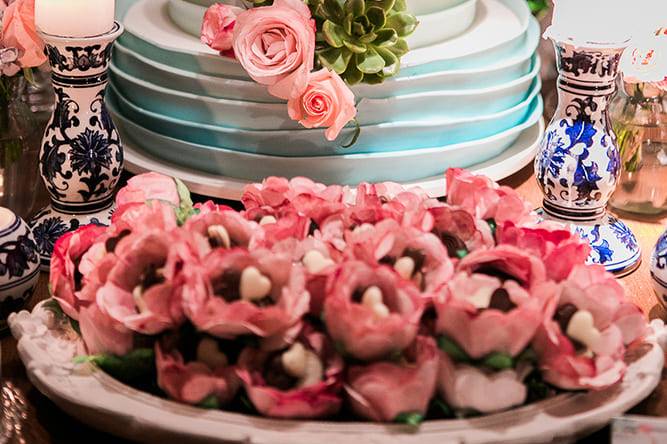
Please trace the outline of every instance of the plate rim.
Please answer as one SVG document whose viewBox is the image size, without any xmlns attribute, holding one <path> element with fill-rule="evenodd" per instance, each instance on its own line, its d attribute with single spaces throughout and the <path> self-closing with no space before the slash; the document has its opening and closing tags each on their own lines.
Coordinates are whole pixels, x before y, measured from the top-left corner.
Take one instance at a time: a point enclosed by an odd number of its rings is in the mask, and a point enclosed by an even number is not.
<svg viewBox="0 0 667 444">
<path fill-rule="evenodd" d="M 17 340 L 19 354 L 34 385 L 61 408 L 92 426 L 117 434 L 147 442 L 162 442 L 165 437 L 185 436 L 198 442 L 238 442 L 257 444 L 305 444 L 319 438 L 335 443 L 356 443 L 361 436 L 367 442 L 439 444 L 445 442 L 495 442 L 514 441 L 549 442 L 557 438 L 570 437 L 599 428 L 649 395 L 660 382 L 664 360 L 663 346 L 667 340 L 667 328 L 661 320 L 651 322 L 652 332 L 636 350 L 646 352 L 630 364 L 624 381 L 603 391 L 570 393 L 508 411 L 473 419 L 426 421 L 417 433 L 411 433 L 405 426 L 359 422 L 340 423 L 323 421 L 276 420 L 220 411 L 208 411 L 166 400 L 132 388 L 93 368 L 88 364 L 76 366 L 70 362 L 76 352 L 78 339 L 64 334 L 43 305 L 49 300 L 39 303 L 32 312 L 24 311 L 10 315 L 9 322 L 12 333 Z M 45 353 L 50 346 L 71 355 L 68 359 L 53 360 L 51 353 Z M 568 407 L 580 407 L 567 420 L 557 414 Z M 105 395 L 76 398 L 77 390 Z M 508 418 L 516 418 L 518 423 L 508 424 Z M 590 402 L 595 408 L 581 409 Z"/>
<path fill-rule="evenodd" d="M 124 140 L 125 156 L 125 168 L 133 174 L 138 174 L 149 171 L 156 171 L 178 177 L 196 194 L 230 200 L 240 200 L 242 189 L 254 181 L 232 178 L 198 171 L 192 168 L 179 166 L 136 148 L 132 142 Z M 498 157 L 467 168 L 478 174 L 484 174 L 497 181 L 504 179 L 521 170 L 532 161 L 542 138 L 545 126 L 544 118 L 540 118 L 536 123 L 527 127 L 520 132 L 518 138 L 509 147 L 504 150 L 503 154 L 510 152 L 516 146 L 522 135 L 536 130 L 537 135 L 528 146 L 506 159 L 502 159 L 502 165 L 496 161 Z M 408 187 L 420 187 L 426 190 L 431 197 L 443 197 L 446 186 L 444 174 L 413 181 L 399 182 Z M 190 179 L 182 179 L 188 176 L 205 180 L 196 182 Z M 201 183 L 212 181 L 207 185 Z"/>
</svg>

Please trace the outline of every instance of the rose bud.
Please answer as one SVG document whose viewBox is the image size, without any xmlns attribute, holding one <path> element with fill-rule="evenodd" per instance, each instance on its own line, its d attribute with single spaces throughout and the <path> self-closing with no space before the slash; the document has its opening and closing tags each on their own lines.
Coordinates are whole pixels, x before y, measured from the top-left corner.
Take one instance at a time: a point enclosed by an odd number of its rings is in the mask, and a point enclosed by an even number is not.
<svg viewBox="0 0 667 444">
<path fill-rule="evenodd" d="M 358 359 L 365 360 L 380 359 L 405 349 L 414 341 L 425 304 L 424 300 L 415 286 L 410 282 L 403 279 L 392 269 L 386 266 L 373 267 L 361 261 L 349 261 L 340 265 L 337 271 L 330 276 L 324 308 L 324 317 L 328 332 L 334 340 L 342 346 L 345 352 Z"/>
</svg>

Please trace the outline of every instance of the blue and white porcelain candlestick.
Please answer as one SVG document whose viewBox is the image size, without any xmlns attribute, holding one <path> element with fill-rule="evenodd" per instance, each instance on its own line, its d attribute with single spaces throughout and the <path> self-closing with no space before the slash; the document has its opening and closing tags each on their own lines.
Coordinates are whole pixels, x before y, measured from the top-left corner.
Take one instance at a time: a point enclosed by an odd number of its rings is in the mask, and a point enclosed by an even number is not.
<svg viewBox="0 0 667 444">
<path fill-rule="evenodd" d="M 52 80 L 56 96 L 56 107 L 43 137 L 39 163 L 40 174 L 51 197 L 51 204 L 34 216 L 30 223 L 38 246 L 42 268 L 48 267 L 55 242 L 60 236 L 83 225 L 92 224 L 108 224 L 112 210 L 114 191 L 123 168 L 123 151 L 118 133 L 105 106 L 104 98 L 108 79 L 108 65 L 114 40 L 123 32 L 123 26 L 116 22 L 112 30 L 104 34 L 91 37 L 68 37 L 40 34 L 46 45 L 46 50 L 52 70 Z"/>
<path fill-rule="evenodd" d="M 584 46 L 554 39 L 559 73 L 558 86 L 559 104 L 554 117 L 547 129 L 535 162 L 536 177 L 544 194 L 543 211 L 544 218 L 566 223 L 592 246 L 592 252 L 588 262 L 603 264 L 608 271 L 621 275 L 635 271 L 641 260 L 640 248 L 633 233 L 627 225 L 607 212 L 607 203 L 615 189 L 619 178 L 621 165 L 617 142 L 608 113 L 608 107 L 616 91 L 616 81 L 620 59 L 625 48 L 623 44 L 613 45 L 588 44 Z"/>
</svg>

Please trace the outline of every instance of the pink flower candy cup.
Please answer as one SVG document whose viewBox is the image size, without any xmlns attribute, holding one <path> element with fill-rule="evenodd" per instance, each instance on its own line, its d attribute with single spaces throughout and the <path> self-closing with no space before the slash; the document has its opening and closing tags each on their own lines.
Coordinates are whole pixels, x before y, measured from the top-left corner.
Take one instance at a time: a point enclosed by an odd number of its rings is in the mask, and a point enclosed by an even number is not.
<svg viewBox="0 0 667 444">
<path fill-rule="evenodd" d="M 409 414 L 416 413 L 424 416 L 435 391 L 439 364 L 438 351 L 435 342 L 432 338 L 419 336 L 405 353 L 409 363 L 397 363 L 385 361 L 370 364 L 366 366 L 352 366 L 348 368 L 345 388 L 353 411 L 360 416 L 373 421 L 384 422 L 393 422 L 402 414 Z"/>
<path fill-rule="evenodd" d="M 330 276 L 324 308 L 324 317 L 328 332 L 333 339 L 341 344 L 345 352 L 358 359 L 365 360 L 381 359 L 393 353 L 402 351 L 412 343 L 417 334 L 420 319 L 425 307 L 425 301 L 412 282 L 404 280 L 391 269 L 385 266 L 373 267 L 361 261 L 350 261 L 341 264 L 338 270 Z M 354 301 L 355 295 L 372 286 L 377 286 L 382 292 L 383 302 L 389 310 L 389 316 L 379 319 L 372 309 Z"/>
</svg>

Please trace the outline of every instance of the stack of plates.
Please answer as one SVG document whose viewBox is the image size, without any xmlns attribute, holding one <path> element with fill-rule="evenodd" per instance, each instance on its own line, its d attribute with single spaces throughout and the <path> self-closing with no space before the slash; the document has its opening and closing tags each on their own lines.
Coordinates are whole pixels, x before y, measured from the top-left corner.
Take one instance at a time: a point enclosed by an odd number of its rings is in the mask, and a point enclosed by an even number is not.
<svg viewBox="0 0 667 444">
<path fill-rule="evenodd" d="M 353 137 L 354 127 L 347 127 L 336 142 L 326 142 L 323 129 L 306 130 L 288 118 L 286 104 L 267 94 L 266 88 L 251 81 L 236 60 L 222 57 L 200 43 L 194 34 L 209 0 L 126 0 L 119 3 L 126 31 L 116 44 L 112 66 L 112 83 L 107 102 L 122 135 L 128 144 L 157 159 L 205 173 L 246 180 L 260 180 L 267 175 L 293 176 L 304 175 L 323 182 L 353 184 L 363 181 L 413 181 L 441 173 L 448 167 L 467 167 L 494 159 L 511 146 L 523 132 L 534 128 L 542 117 L 538 59 L 535 53 L 539 39 L 539 27 L 522 0 L 410 0 L 428 35 L 413 36 L 412 51 L 403 58 L 401 75 L 380 85 L 361 85 L 352 87 L 358 102 L 361 137 L 351 148 L 342 148 Z M 467 23 L 457 36 L 438 34 L 428 25 L 431 15 L 458 23 Z"/>
</svg>

